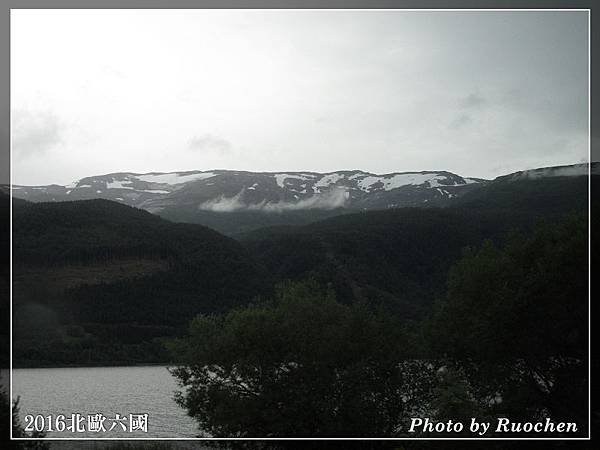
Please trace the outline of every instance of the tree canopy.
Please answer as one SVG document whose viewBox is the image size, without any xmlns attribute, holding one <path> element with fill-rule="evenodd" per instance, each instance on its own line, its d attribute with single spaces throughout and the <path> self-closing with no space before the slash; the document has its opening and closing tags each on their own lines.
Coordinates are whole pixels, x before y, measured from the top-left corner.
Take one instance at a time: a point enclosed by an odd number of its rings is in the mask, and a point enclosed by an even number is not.
<svg viewBox="0 0 600 450">
<path fill-rule="evenodd" d="M 398 362 L 406 361 L 410 353 L 407 336 L 390 316 L 371 311 L 364 304 L 344 305 L 336 302 L 331 290 L 325 291 L 313 282 L 281 285 L 274 299 L 230 312 L 224 316 L 199 316 L 191 323 L 189 337 L 174 342 L 173 349 L 184 364 L 172 370 L 184 390 L 177 396 L 177 400 L 199 424 L 201 429 L 215 436 L 377 436 L 394 434 L 407 411 L 417 407 L 414 401 L 418 399 L 414 378 L 424 376 L 416 367 L 409 371 Z"/>
<path fill-rule="evenodd" d="M 482 397 L 494 398 L 500 395 L 503 401 L 494 407 L 495 411 L 526 418 L 541 417 L 587 421 L 588 297 L 587 247 L 588 235 L 587 220 L 574 216 L 557 224 L 541 225 L 530 235 L 515 234 L 502 246 L 497 246 L 488 241 L 479 248 L 467 250 L 463 258 L 454 265 L 449 274 L 447 298 L 440 306 L 432 325 L 429 340 L 438 357 L 447 357 L 465 369 Z"/>
<path fill-rule="evenodd" d="M 275 297 L 219 315 L 201 315 L 192 321 L 188 335 L 173 342 L 171 347 L 180 365 L 172 370 L 182 389 L 175 399 L 198 421 L 200 429 L 214 436 L 405 436 L 407 421 L 412 417 L 429 417 L 434 420 L 505 417 L 530 420 L 543 419 L 577 421 L 580 432 L 585 432 L 587 405 L 587 224 L 585 218 L 573 216 L 559 223 L 539 226 L 532 234 L 514 233 L 500 245 L 488 241 L 467 250 L 449 271 L 446 293 L 429 319 L 408 325 L 402 317 L 364 302 L 339 303 L 332 289 L 315 282 L 287 282 L 278 288 Z"/>
</svg>

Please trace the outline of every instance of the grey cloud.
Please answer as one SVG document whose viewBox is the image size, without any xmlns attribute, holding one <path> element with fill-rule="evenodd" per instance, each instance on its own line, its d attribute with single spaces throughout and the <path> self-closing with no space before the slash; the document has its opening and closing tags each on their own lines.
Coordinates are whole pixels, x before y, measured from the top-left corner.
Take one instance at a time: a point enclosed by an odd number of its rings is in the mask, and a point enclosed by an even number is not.
<svg viewBox="0 0 600 450">
<path fill-rule="evenodd" d="M 109 170 L 167 171 L 173 168 L 191 170 L 216 167 L 238 170 L 276 171 L 299 170 L 331 171 L 346 167 L 381 172 L 443 168 L 467 176 L 490 178 L 515 170 L 572 163 L 587 155 L 588 39 L 586 11 L 302 11 L 226 14 L 215 25 L 223 31 L 226 47 L 213 47 L 200 9 L 181 18 L 156 11 L 156 18 L 165 24 L 167 39 L 151 39 L 140 48 L 159 59 L 169 59 L 174 50 L 178 57 L 163 71 L 150 71 L 142 80 L 157 91 L 166 126 L 153 126 L 149 146 L 143 139 L 154 120 L 144 83 L 127 84 L 97 71 L 96 60 L 83 69 L 96 76 L 85 96 L 65 85 L 47 82 L 39 99 L 35 84 L 27 85 L 31 67 L 25 64 L 15 78 L 25 88 L 16 105 L 36 104 L 42 98 L 61 98 L 69 108 L 54 110 L 69 123 L 69 141 L 60 155 L 18 160 L 15 173 L 27 175 L 28 183 L 39 183 L 44 176 L 67 181 L 83 176 L 71 164 L 76 155 L 85 160 L 94 160 L 102 147 L 106 160 L 115 161 Z M 115 30 L 116 42 L 127 42 L 129 34 L 146 32 L 145 22 L 133 22 L 127 28 Z M 53 35 L 46 30 L 23 28 L 21 35 L 55 44 Z M 56 80 L 67 79 L 83 62 L 75 61 L 55 69 Z M 15 53 L 21 61 L 37 61 L 41 57 L 27 46 L 16 46 Z M 116 64 L 128 48 L 99 63 L 128 72 L 126 64 Z M 73 124 L 98 139 L 89 145 L 74 145 L 80 134 Z M 109 91 L 124 102 L 123 109 L 107 108 L 106 95 Z M 182 149 L 176 160 L 161 149 L 175 146 Z M 126 134 L 113 125 L 128 121 Z M 111 79 L 110 90 L 102 88 L 105 79 Z M 243 146 L 243 152 L 219 135 Z M 73 20 L 74 29 L 80 29 L 81 20 Z M 191 28 L 197 31 L 197 38 L 190 39 Z M 192 130 L 182 137 L 180 130 Z"/>
<path fill-rule="evenodd" d="M 471 93 L 464 97 L 460 98 L 458 104 L 460 112 L 456 116 L 449 124 L 449 128 L 453 130 L 458 130 L 472 123 L 474 114 L 477 114 L 477 111 L 482 109 L 487 102 L 487 100 L 477 92 Z"/>
<path fill-rule="evenodd" d="M 463 108 L 470 109 L 479 108 L 483 106 L 486 102 L 486 101 L 480 94 L 476 93 L 472 93 L 462 99 L 460 103 Z"/>
<path fill-rule="evenodd" d="M 471 123 L 472 122 L 472 118 L 469 114 L 465 114 L 463 113 L 456 117 L 450 124 L 450 128 L 453 129 L 458 129 L 462 127 Z"/>
<path fill-rule="evenodd" d="M 46 111 L 37 111 L 17 110 L 13 112 L 12 119 L 13 124 L 12 135 L 13 150 L 15 155 L 23 157 L 29 156 L 35 154 L 44 153 L 58 144 L 62 141 L 62 137 L 63 127 L 58 118 L 54 113 Z"/>
<path fill-rule="evenodd" d="M 200 136 L 195 136 L 189 141 L 188 148 L 193 151 L 210 152 L 214 152 L 223 155 L 230 153 L 232 149 L 232 144 L 226 139 L 208 134 L 205 134 Z"/>
<path fill-rule="evenodd" d="M 551 176 L 556 177 L 566 177 L 587 175 L 590 170 L 590 168 L 587 163 L 583 163 L 577 165 L 566 167 L 555 167 L 522 171 L 522 172 L 515 177 L 520 178 L 525 178 L 534 179 L 547 177 Z M 597 174 L 599 170 L 591 168 L 592 173 Z"/>
</svg>

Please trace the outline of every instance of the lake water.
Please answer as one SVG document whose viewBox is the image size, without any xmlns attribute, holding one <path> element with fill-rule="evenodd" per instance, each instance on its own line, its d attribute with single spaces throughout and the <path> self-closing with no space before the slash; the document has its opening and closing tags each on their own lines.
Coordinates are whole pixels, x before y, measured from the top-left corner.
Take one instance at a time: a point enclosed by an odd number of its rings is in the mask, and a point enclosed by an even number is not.
<svg viewBox="0 0 600 450">
<path fill-rule="evenodd" d="M 178 388 L 174 379 L 164 366 L 145 366 L 139 367 L 50 368 L 30 369 L 13 369 L 13 398 L 20 396 L 20 414 L 24 425 L 27 414 L 57 417 L 59 413 L 67 417 L 68 426 L 72 414 L 81 414 L 86 420 L 85 427 L 87 431 L 87 416 L 99 413 L 108 418 L 103 423 L 107 432 L 74 432 L 68 431 L 47 433 L 47 437 L 64 437 L 75 438 L 79 437 L 108 438 L 147 437 L 171 437 L 186 438 L 199 436 L 196 423 L 173 401 L 173 394 Z M 129 431 L 129 414 L 145 414 L 148 414 L 148 431 Z M 123 431 L 118 421 L 114 421 L 117 414 L 128 419 L 124 423 L 128 429 Z M 107 431 L 114 423 L 115 427 L 111 432 Z"/>
</svg>

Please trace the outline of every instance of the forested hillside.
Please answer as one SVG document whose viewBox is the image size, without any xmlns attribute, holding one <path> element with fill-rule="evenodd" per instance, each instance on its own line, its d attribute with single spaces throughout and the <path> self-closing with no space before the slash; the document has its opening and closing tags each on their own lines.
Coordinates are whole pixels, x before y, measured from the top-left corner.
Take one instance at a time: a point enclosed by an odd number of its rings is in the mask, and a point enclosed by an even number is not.
<svg viewBox="0 0 600 450">
<path fill-rule="evenodd" d="M 195 314 L 222 311 L 251 300 L 266 289 L 264 274 L 240 244 L 200 225 L 171 223 L 147 212 L 105 200 L 93 200 L 59 203 L 15 204 L 13 215 L 14 310 L 15 364 L 107 363 L 116 362 L 127 363 L 165 358 L 162 347 L 151 340 L 158 337 L 177 334 Z"/>
<path fill-rule="evenodd" d="M 305 436 L 472 437 L 472 432 L 447 428 L 434 430 L 419 426 L 415 434 L 408 431 L 413 417 L 427 417 L 432 423 L 469 423 L 471 418 L 540 422 L 541 429 L 502 430 L 492 426 L 486 437 L 579 437 L 587 434 L 588 370 L 587 221 L 583 215 L 567 217 L 556 223 L 536 225 L 533 231 L 512 233 L 501 245 L 488 240 L 466 251 L 449 269 L 448 288 L 421 322 L 409 324 L 401 313 L 375 309 L 361 300 L 343 305 L 332 290 L 313 282 L 281 283 L 274 298 L 217 316 L 198 316 L 192 321 L 188 335 L 169 344 L 181 365 L 172 370 L 181 388 L 175 399 L 198 422 L 199 429 L 215 436 Z M 545 422 L 569 421 L 577 425 L 569 434 L 542 427 Z"/>
<path fill-rule="evenodd" d="M 364 300 L 402 314 L 407 318 L 415 318 L 428 311 L 435 299 L 445 292 L 448 268 L 460 257 L 465 247 L 480 245 L 486 238 L 501 243 L 513 232 L 520 231 L 528 232 L 539 222 L 555 222 L 567 215 L 587 215 L 588 177 L 557 177 L 535 179 L 501 180 L 482 187 L 467 194 L 454 206 L 446 208 L 402 208 L 343 215 L 299 227 L 272 227 L 244 234 L 239 238 L 278 280 L 301 280 L 311 277 L 334 285 L 338 299 L 343 301 Z"/>
<path fill-rule="evenodd" d="M 395 210 L 375 211 L 342 216 L 301 227 L 289 227 L 261 230 L 245 235 L 242 241 L 253 255 L 280 281 L 291 279 L 297 281 L 312 277 L 324 284 L 333 283 L 339 300 L 348 303 L 358 300 L 385 307 L 413 319 L 421 315 L 444 290 L 446 275 L 449 265 L 460 256 L 464 246 L 479 244 L 485 238 L 499 238 L 507 229 L 507 224 L 499 221 L 497 216 L 466 210 L 404 208 Z"/>
<path fill-rule="evenodd" d="M 500 177 L 493 182 L 481 186 L 476 190 L 472 190 L 462 197 L 457 199 L 454 205 L 472 209 L 502 212 L 509 212 L 512 218 L 517 214 L 527 219 L 534 219 L 545 218 L 546 220 L 558 217 L 569 211 L 586 211 L 588 203 L 588 176 L 583 176 L 527 178 L 528 177 L 515 178 L 509 176 Z M 593 199 L 599 189 L 595 181 L 591 186 Z M 600 179 L 600 175 L 595 174 L 591 178 L 595 180 Z"/>
</svg>

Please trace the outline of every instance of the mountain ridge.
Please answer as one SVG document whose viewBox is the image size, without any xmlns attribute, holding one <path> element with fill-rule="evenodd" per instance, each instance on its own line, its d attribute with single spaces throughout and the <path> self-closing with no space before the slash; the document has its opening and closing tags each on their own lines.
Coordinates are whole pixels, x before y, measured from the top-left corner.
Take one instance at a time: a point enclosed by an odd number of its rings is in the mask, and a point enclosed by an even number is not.
<svg viewBox="0 0 600 450">
<path fill-rule="evenodd" d="M 266 226 L 301 225 L 337 215 L 361 211 L 414 207 L 445 207 L 460 204 L 476 193 L 505 182 L 521 181 L 552 177 L 571 177 L 587 174 L 588 164 L 577 164 L 527 170 L 501 176 L 493 180 L 461 176 L 448 171 L 394 172 L 379 174 L 358 170 L 345 170 L 321 173 L 308 171 L 259 172 L 225 170 L 133 173 L 122 172 L 86 177 L 68 185 L 27 186 L 14 185 L 12 191 L 13 197 L 34 202 L 55 202 L 101 198 L 142 209 L 172 221 L 202 224 L 232 236 Z M 593 162 L 591 171 L 598 174 L 599 165 Z"/>
<path fill-rule="evenodd" d="M 130 172 L 118 172 L 86 177 L 64 186 L 56 184 L 37 186 L 13 185 L 13 196 L 32 201 L 58 201 L 97 198 L 106 198 L 157 213 L 175 204 L 194 204 L 200 210 L 223 212 L 246 210 L 260 210 L 264 212 L 277 212 L 302 209 L 333 209 L 337 207 L 371 208 L 402 206 L 408 201 L 397 196 L 400 189 L 406 198 L 417 190 L 422 191 L 419 200 L 433 201 L 445 196 L 451 198 L 460 194 L 457 189 L 468 185 L 488 182 L 484 179 L 463 177 L 447 171 L 391 172 L 382 175 L 359 170 L 337 171 L 323 173 L 306 171 L 257 172 L 225 170 L 196 171 L 138 173 Z"/>
</svg>

